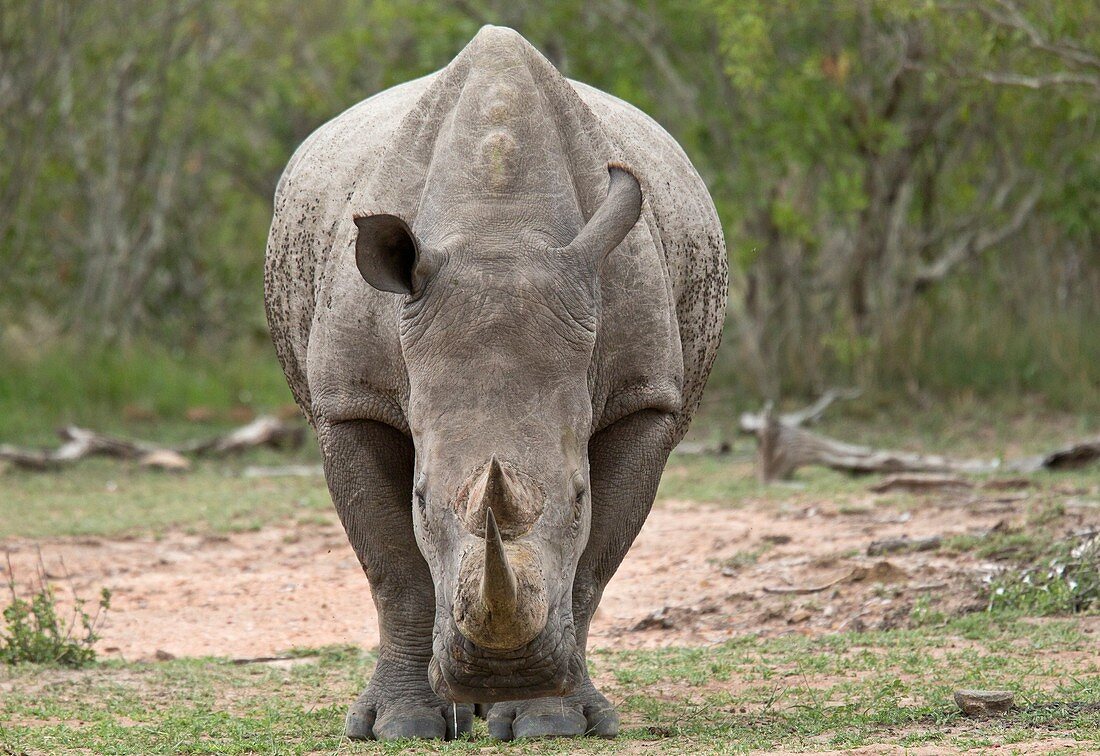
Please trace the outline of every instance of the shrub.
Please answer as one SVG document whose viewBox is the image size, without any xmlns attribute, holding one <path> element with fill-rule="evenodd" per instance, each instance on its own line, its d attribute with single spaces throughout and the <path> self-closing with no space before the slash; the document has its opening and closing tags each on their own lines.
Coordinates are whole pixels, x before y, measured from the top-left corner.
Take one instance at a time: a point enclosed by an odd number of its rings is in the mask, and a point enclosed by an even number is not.
<svg viewBox="0 0 1100 756">
<path fill-rule="evenodd" d="M 1091 533 L 1060 541 L 1053 546 L 1047 556 L 1028 567 L 1010 570 L 995 578 L 990 584 L 989 599 L 989 611 L 1013 610 L 1042 615 L 1086 612 L 1095 609 L 1100 610 L 1100 534 Z"/>
<path fill-rule="evenodd" d="M 37 589 L 27 598 L 19 597 L 10 561 L 8 561 L 8 583 L 12 601 L 3 611 L 4 630 L 0 632 L 0 662 L 9 664 L 28 663 L 50 663 L 77 668 L 93 663 L 96 657 L 94 645 L 98 638 L 97 630 L 110 604 L 110 590 L 102 588 L 94 617 L 85 610 L 86 601 L 77 597 L 70 616 L 66 618 L 59 612 L 53 588 L 46 582 L 44 569 L 39 568 Z"/>
</svg>

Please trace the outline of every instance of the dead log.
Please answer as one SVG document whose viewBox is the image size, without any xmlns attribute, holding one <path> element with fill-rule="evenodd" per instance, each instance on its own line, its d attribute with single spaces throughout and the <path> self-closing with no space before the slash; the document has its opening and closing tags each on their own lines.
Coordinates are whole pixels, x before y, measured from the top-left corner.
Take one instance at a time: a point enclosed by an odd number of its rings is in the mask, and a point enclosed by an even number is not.
<svg viewBox="0 0 1100 756">
<path fill-rule="evenodd" d="M 273 416 L 260 416 L 251 422 L 226 434 L 203 441 L 190 444 L 181 449 L 182 452 L 210 456 L 224 456 L 242 451 L 246 449 L 264 446 L 277 449 L 291 449 L 300 447 L 305 440 L 305 429 L 299 424 L 288 423 Z"/>
<path fill-rule="evenodd" d="M 181 472 L 190 469 L 192 462 L 178 452 L 171 449 L 158 449 L 138 457 L 137 462 L 140 466 L 164 471 Z"/>
<path fill-rule="evenodd" d="M 1007 462 L 997 459 L 969 459 L 874 448 L 842 442 L 804 429 L 799 424 L 819 415 L 831 402 L 824 398 L 802 412 L 776 417 L 769 404 L 760 414 L 747 413 L 740 418 L 742 431 L 752 427 L 758 442 L 758 475 L 764 483 L 790 478 L 798 468 L 811 465 L 824 466 L 853 475 L 914 473 L 927 475 L 923 478 L 910 475 L 883 482 L 880 489 L 901 488 L 967 487 L 966 481 L 949 476 L 983 474 L 1005 471 L 1031 473 L 1043 470 L 1061 470 L 1074 469 L 1100 461 L 1100 437 L 1072 444 L 1043 455 Z"/>
<path fill-rule="evenodd" d="M 956 459 L 937 455 L 924 455 L 901 451 L 881 450 L 842 442 L 781 422 L 779 418 L 766 409 L 762 428 L 757 432 L 758 444 L 758 470 L 763 483 L 781 479 L 789 479 L 798 468 L 809 465 L 820 465 L 852 474 L 919 472 L 928 473 L 989 473 L 1001 469 L 999 460 Z"/>
<path fill-rule="evenodd" d="M 855 399 L 862 393 L 857 389 L 829 389 L 820 398 L 810 405 L 800 410 L 780 415 L 778 420 L 785 425 L 793 427 L 798 427 L 815 423 L 819 421 L 827 408 L 840 399 Z M 764 425 L 766 413 L 772 408 L 769 403 L 763 412 L 755 413 L 743 413 L 739 420 L 739 428 L 742 433 L 751 435 L 758 434 Z"/>
<path fill-rule="evenodd" d="M 143 466 L 166 470 L 183 470 L 191 465 L 185 455 L 221 457 L 259 446 L 266 446 L 279 449 L 298 448 L 305 440 L 305 429 L 301 425 L 287 422 L 271 416 L 262 416 L 248 424 L 222 435 L 176 447 L 164 446 L 145 441 L 111 436 L 75 426 L 68 426 L 58 431 L 63 443 L 55 449 L 30 449 L 0 444 L 0 460 L 5 460 L 22 469 L 37 471 L 53 470 L 91 456 L 105 456 L 127 460 L 135 460 Z"/>
<path fill-rule="evenodd" d="M 140 441 L 135 441 L 108 436 L 86 429 L 75 426 L 66 426 L 57 431 L 63 443 L 53 450 L 41 449 L 27 449 L 6 445 L 0 446 L 0 458 L 11 462 L 20 468 L 39 471 L 53 469 L 89 456 L 107 456 L 124 459 L 134 459 L 144 457 L 160 450 L 158 446 Z"/>
<path fill-rule="evenodd" d="M 66 426 L 58 431 L 59 435 L 66 442 L 52 453 L 54 459 L 61 462 L 79 459 L 89 456 L 106 456 L 124 459 L 134 459 L 153 452 L 162 448 L 154 444 L 136 440 L 130 440 L 109 436 L 75 426 Z"/>
<path fill-rule="evenodd" d="M 0 446 L 0 460 L 11 462 L 15 466 L 26 470 L 43 471 L 53 469 L 60 466 L 60 462 L 53 459 L 48 451 L 21 448 L 5 444 Z"/>
<path fill-rule="evenodd" d="M 892 475 L 870 486 L 869 490 L 878 493 L 884 493 L 898 490 L 912 492 L 949 489 L 968 489 L 973 487 L 973 483 L 957 475 L 948 475 L 925 473 L 908 473 L 906 474 Z"/>
<path fill-rule="evenodd" d="M 1100 460 L 1100 436 L 1058 449 L 1047 454 L 1016 461 L 1007 465 L 1008 469 L 1019 472 L 1034 472 L 1045 469 L 1052 470 L 1066 470 L 1080 468 Z"/>
</svg>

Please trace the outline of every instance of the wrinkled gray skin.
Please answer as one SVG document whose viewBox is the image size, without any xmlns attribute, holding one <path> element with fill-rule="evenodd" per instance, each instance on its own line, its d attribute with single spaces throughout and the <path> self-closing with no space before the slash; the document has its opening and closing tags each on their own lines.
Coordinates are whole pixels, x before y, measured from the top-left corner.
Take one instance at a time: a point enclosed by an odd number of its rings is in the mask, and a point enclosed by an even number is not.
<svg viewBox="0 0 1100 756">
<path fill-rule="evenodd" d="M 348 712 L 347 733 L 352 738 L 450 737 L 470 730 L 474 703 L 487 704 L 490 732 L 499 737 L 617 733 L 618 717 L 587 676 L 584 657 L 588 625 L 604 589 L 648 515 L 666 458 L 694 414 L 719 341 L 726 295 L 726 261 L 720 225 L 705 186 L 679 147 L 657 124 L 629 104 L 564 77 L 515 31 L 486 26 L 446 69 L 373 96 L 317 130 L 294 155 L 277 189 L 264 286 L 271 332 L 293 394 L 317 432 L 332 498 L 371 585 L 380 623 L 380 656 L 372 681 Z"/>
</svg>

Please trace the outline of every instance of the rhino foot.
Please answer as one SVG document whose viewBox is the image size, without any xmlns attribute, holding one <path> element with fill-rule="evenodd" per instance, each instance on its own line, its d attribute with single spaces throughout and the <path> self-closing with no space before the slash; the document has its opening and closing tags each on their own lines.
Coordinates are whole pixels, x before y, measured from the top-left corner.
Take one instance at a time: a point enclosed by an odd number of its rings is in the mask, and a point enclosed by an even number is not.
<svg viewBox="0 0 1100 756">
<path fill-rule="evenodd" d="M 376 700 L 369 688 L 350 706 L 345 723 L 345 735 L 352 740 L 392 740 L 409 738 L 451 740 L 471 732 L 473 728 L 473 707 L 469 704 L 449 704 L 441 700 L 425 702 L 422 697 L 412 701 L 397 699 Z"/>
<path fill-rule="evenodd" d="M 618 734 L 619 718 L 613 706 L 595 688 L 589 680 L 570 696 L 505 702 L 493 704 L 488 712 L 487 720 L 490 736 L 502 740 L 511 740 L 515 738 L 566 737 L 586 735 L 605 738 L 613 738 Z"/>
</svg>

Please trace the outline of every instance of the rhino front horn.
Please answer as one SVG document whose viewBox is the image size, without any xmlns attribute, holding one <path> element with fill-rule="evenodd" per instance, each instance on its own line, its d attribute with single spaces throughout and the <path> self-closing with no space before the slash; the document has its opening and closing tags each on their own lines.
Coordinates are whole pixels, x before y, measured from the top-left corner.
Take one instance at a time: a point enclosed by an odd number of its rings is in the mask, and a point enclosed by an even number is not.
<svg viewBox="0 0 1100 756">
<path fill-rule="evenodd" d="M 481 585 L 481 597 L 490 614 L 510 614 L 515 612 L 517 601 L 517 582 L 516 577 L 508 561 L 503 541 L 500 534 L 492 508 L 486 509 L 485 532 L 485 555 Z"/>
<path fill-rule="evenodd" d="M 497 651 L 508 651 L 520 648 L 538 636 L 546 626 L 549 606 L 544 575 L 539 557 L 533 546 L 521 539 L 504 542 L 492 508 L 486 508 L 484 540 L 472 544 L 463 558 L 458 587 L 454 596 L 453 613 L 455 622 L 462 635 L 480 647 Z"/>
</svg>

